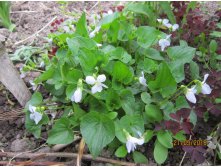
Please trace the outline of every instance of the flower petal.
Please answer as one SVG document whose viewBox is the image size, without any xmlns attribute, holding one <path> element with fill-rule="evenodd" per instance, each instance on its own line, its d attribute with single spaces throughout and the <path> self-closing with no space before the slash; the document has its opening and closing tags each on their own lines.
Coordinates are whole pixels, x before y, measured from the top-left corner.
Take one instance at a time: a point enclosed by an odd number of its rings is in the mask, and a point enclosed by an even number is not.
<svg viewBox="0 0 221 167">
<path fill-rule="evenodd" d="M 103 73 L 102 75 L 100 75 L 97 77 L 97 81 L 100 82 L 105 82 L 106 78 L 106 77 Z"/>
<path fill-rule="evenodd" d="M 172 27 L 172 31 L 176 31 L 179 27 L 179 25 L 178 24 L 174 24 Z"/>
<path fill-rule="evenodd" d="M 202 93 L 205 94 L 210 94 L 212 90 L 208 84 L 206 83 L 205 82 L 202 86 Z"/>
<path fill-rule="evenodd" d="M 130 153 L 132 149 L 132 143 L 128 141 L 126 143 L 127 152 Z"/>
<path fill-rule="evenodd" d="M 204 79 L 202 83 L 205 83 L 209 75 L 210 74 L 205 74 L 204 77 Z"/>
<path fill-rule="evenodd" d="M 168 46 L 170 46 L 170 41 L 169 41 L 166 39 L 160 39 L 159 42 L 159 46 L 161 47 L 161 51 L 165 51 L 163 50 Z"/>
<path fill-rule="evenodd" d="M 190 101 L 192 103 L 196 103 L 196 99 L 195 94 L 191 91 L 189 89 L 185 95 L 188 101 Z"/>
<path fill-rule="evenodd" d="M 71 98 L 71 101 L 75 101 L 73 102 L 78 103 L 81 101 L 82 97 L 82 90 L 80 88 L 76 88 L 78 89 L 76 90 Z"/>
<path fill-rule="evenodd" d="M 101 83 L 102 87 L 107 88 L 109 87 L 107 86 L 106 85 Z"/>
<path fill-rule="evenodd" d="M 162 23 L 162 19 L 158 19 L 156 20 L 160 23 Z"/>
<path fill-rule="evenodd" d="M 32 113 L 34 113 L 36 111 L 36 107 L 31 105 L 30 103 L 29 107 L 29 111 Z"/>
<path fill-rule="evenodd" d="M 147 86 L 146 81 L 147 80 L 143 77 L 139 77 L 139 81 L 141 85 L 146 86 Z"/>
<path fill-rule="evenodd" d="M 36 126 L 40 121 L 42 118 L 42 114 L 38 112 L 34 112 L 30 114 L 30 119 L 35 121 Z"/>
<path fill-rule="evenodd" d="M 35 114 L 35 116 L 34 120 L 36 124 L 36 125 L 40 122 L 42 118 L 42 114 L 38 112 L 33 113 Z"/>
<path fill-rule="evenodd" d="M 171 27 L 172 29 L 172 24 L 168 23 L 163 25 L 167 26 L 166 27 L 170 29 Z"/>
<path fill-rule="evenodd" d="M 87 76 L 85 80 L 87 84 L 94 85 L 96 81 L 94 77 L 92 76 Z"/>
<path fill-rule="evenodd" d="M 169 23 L 169 20 L 167 19 L 163 19 L 162 22 L 164 25 Z"/>
<path fill-rule="evenodd" d="M 101 92 L 103 89 L 101 84 L 95 84 L 91 89 L 92 94 L 94 94 L 98 92 Z"/>
<path fill-rule="evenodd" d="M 142 145 L 144 143 L 144 139 L 143 138 L 139 138 L 139 139 L 131 136 L 129 139 L 130 142 L 133 143 L 140 145 Z"/>
</svg>

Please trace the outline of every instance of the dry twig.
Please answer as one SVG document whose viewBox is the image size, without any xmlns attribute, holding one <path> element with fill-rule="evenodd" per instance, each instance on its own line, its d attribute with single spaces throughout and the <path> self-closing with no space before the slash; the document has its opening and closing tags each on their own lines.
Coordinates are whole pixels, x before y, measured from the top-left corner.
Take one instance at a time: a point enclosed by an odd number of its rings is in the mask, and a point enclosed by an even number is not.
<svg viewBox="0 0 221 167">
<path fill-rule="evenodd" d="M 36 36 L 41 32 L 53 22 L 57 17 L 56 15 L 54 18 L 41 29 L 32 35 L 28 37 L 23 40 L 16 42 L 15 45 L 17 45 L 26 41 L 27 40 L 32 38 Z"/>
<path fill-rule="evenodd" d="M 40 157 L 40 156 L 44 155 L 44 157 L 58 157 L 73 158 L 77 158 L 78 154 L 76 153 L 68 153 L 64 152 L 56 153 L 26 153 L 4 152 L 0 152 L 0 157 L 13 157 L 25 159 L 28 158 Z M 134 166 L 138 165 L 134 163 L 121 161 L 108 158 L 101 157 L 97 157 L 95 160 L 92 155 L 88 154 L 84 154 L 82 157 L 82 159 L 87 160 L 100 162 L 109 163 L 122 166 Z M 143 165 L 148 165 L 146 164 L 140 164 Z"/>
</svg>

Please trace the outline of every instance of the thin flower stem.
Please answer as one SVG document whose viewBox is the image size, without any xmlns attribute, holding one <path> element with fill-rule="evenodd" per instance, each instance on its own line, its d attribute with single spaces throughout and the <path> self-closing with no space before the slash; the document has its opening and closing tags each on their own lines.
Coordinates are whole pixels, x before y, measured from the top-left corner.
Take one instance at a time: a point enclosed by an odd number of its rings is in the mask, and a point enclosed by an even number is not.
<svg viewBox="0 0 221 167">
<path fill-rule="evenodd" d="M 180 86 L 173 95 L 172 95 L 165 99 L 161 102 L 158 104 L 161 106 L 171 98 L 174 99 L 179 96 L 182 92 L 180 93 L 179 91 L 182 89 L 184 88 L 181 86 Z M 194 80 L 190 82 L 186 87 L 188 87 L 193 83 L 197 81 Z M 174 97 L 173 98 L 174 94 L 178 93 L 179 92 L 179 94 Z"/>
</svg>

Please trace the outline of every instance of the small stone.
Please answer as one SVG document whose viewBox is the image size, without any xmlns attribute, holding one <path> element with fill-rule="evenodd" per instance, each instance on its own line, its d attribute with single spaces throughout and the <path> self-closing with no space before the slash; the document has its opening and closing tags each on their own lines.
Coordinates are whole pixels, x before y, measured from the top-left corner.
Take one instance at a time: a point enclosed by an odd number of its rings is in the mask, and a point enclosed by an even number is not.
<svg viewBox="0 0 221 167">
<path fill-rule="evenodd" d="M 11 147 L 11 151 L 18 152 L 22 151 L 22 152 L 30 150 L 33 150 L 36 146 L 36 144 L 32 141 L 31 141 L 27 138 L 23 138 L 25 139 L 17 139 L 12 142 Z"/>
<path fill-rule="evenodd" d="M 3 136 L 0 132 L 0 140 Z"/>
<path fill-rule="evenodd" d="M 2 137 L 1 141 L 4 143 L 4 142 L 8 142 L 7 141 L 6 137 Z"/>
<path fill-rule="evenodd" d="M 23 125 L 22 119 L 17 119 L 15 123 L 16 123 L 17 126 L 16 127 L 20 129 Z"/>
</svg>

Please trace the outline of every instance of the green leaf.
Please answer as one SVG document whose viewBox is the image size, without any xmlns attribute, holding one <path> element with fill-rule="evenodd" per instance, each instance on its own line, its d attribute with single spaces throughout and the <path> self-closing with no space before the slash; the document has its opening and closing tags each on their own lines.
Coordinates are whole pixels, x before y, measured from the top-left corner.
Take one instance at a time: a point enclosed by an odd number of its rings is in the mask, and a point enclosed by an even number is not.
<svg viewBox="0 0 221 167">
<path fill-rule="evenodd" d="M 109 112 L 107 116 L 112 120 L 116 118 L 118 114 L 117 112 L 110 112 L 110 114 Z"/>
<path fill-rule="evenodd" d="M 121 106 L 121 100 L 118 94 L 115 90 L 111 89 L 109 89 L 107 95 L 106 100 L 106 104 L 109 110 L 112 111 L 116 109 L 119 109 Z"/>
<path fill-rule="evenodd" d="M 126 64 L 130 62 L 132 58 L 131 55 L 128 54 L 124 49 L 125 48 L 119 47 L 118 47 L 110 53 L 109 61 L 110 60 L 116 60 L 116 59 L 121 61 L 122 62 Z"/>
<path fill-rule="evenodd" d="M 210 33 L 210 36 L 218 38 L 221 38 L 221 32 L 217 31 L 212 31 L 214 32 Z"/>
<path fill-rule="evenodd" d="M 186 136 L 183 134 L 186 132 L 182 131 L 178 131 L 180 132 L 176 133 L 176 135 L 172 137 L 175 138 L 177 140 L 182 142 L 186 140 Z"/>
<path fill-rule="evenodd" d="M 168 156 L 168 149 L 161 144 L 160 144 L 158 140 L 156 140 L 154 150 L 154 158 L 157 163 L 161 165 L 162 164 L 164 163 Z"/>
<path fill-rule="evenodd" d="M 142 51 L 143 55 L 144 55 L 149 58 L 155 60 L 163 60 L 165 59 L 161 56 L 159 51 L 155 49 L 151 48 L 147 48 L 149 49 L 143 49 Z"/>
<path fill-rule="evenodd" d="M 144 134 L 144 140 L 146 144 L 148 142 L 152 139 L 153 135 L 153 131 L 151 130 L 147 130 Z"/>
<path fill-rule="evenodd" d="M 159 37 L 159 36 L 163 37 L 161 38 L 166 37 L 166 34 L 158 30 L 153 27 L 145 26 L 140 26 L 137 30 L 136 34 L 137 36 L 137 41 L 140 46 L 144 48 L 148 48 L 153 45 L 157 44 Z"/>
<path fill-rule="evenodd" d="M 34 82 L 39 83 L 45 81 L 49 79 L 53 76 L 55 70 L 53 69 L 55 68 L 50 68 L 47 70 L 34 80 L 36 81 Z"/>
<path fill-rule="evenodd" d="M 72 130 L 70 127 L 70 123 L 68 118 L 62 118 L 60 119 L 55 123 L 53 127 L 49 132 L 49 136 L 47 140 L 47 143 L 52 144 L 68 144 L 72 142 L 73 142 L 74 138 L 73 128 Z"/>
<path fill-rule="evenodd" d="M 79 79 L 83 78 L 83 74 L 82 71 L 75 69 L 71 69 L 65 74 L 65 78 L 68 83 L 72 83 L 77 84 Z"/>
<path fill-rule="evenodd" d="M 179 110 L 183 108 L 190 108 L 190 107 L 187 101 L 186 102 L 186 98 L 183 96 L 179 96 L 176 100 L 176 110 Z"/>
<path fill-rule="evenodd" d="M 125 146 L 123 146 L 125 145 L 121 146 L 116 150 L 115 155 L 116 157 L 120 158 L 124 158 L 127 154 L 127 150 Z"/>
<path fill-rule="evenodd" d="M 86 37 L 88 37 L 88 33 L 87 26 L 86 16 L 84 12 L 78 21 L 77 25 L 76 26 L 76 31 L 75 32 L 80 35 Z"/>
<path fill-rule="evenodd" d="M 195 54 L 196 49 L 191 47 L 185 46 L 175 46 L 167 49 L 167 53 L 171 61 L 168 64 L 169 67 L 171 72 L 175 79 L 177 83 L 178 83 L 184 80 L 185 79 L 184 68 L 184 64 L 189 63 L 191 62 Z"/>
<path fill-rule="evenodd" d="M 132 3 L 130 4 L 124 9 L 135 13 L 143 14 L 147 16 L 149 16 L 149 12 L 150 14 L 148 6 L 144 4 L 140 3 Z"/>
<path fill-rule="evenodd" d="M 91 113 L 86 114 L 81 121 L 80 127 L 82 135 L 85 140 L 86 144 L 88 145 L 89 149 L 93 156 L 94 157 L 98 156 L 103 148 L 113 140 L 115 136 L 115 127 L 113 122 L 110 118 L 105 115 L 101 113 L 93 112 L 89 112 Z"/>
<path fill-rule="evenodd" d="M 79 56 L 78 54 L 80 64 L 82 68 L 85 75 L 91 75 L 94 71 L 95 73 L 95 67 L 98 66 L 96 67 L 104 66 L 107 62 L 107 57 L 100 51 L 95 50 L 81 49 L 79 52 Z"/>
<path fill-rule="evenodd" d="M 43 98 L 40 92 L 35 92 L 32 96 L 29 102 L 27 103 L 32 105 L 34 106 L 37 106 L 41 104 L 43 100 Z"/>
<path fill-rule="evenodd" d="M 151 97 L 149 93 L 145 92 L 144 92 L 142 93 L 141 94 L 141 98 L 144 103 L 149 104 L 151 103 Z"/>
<path fill-rule="evenodd" d="M 217 49 L 218 46 L 216 41 L 215 40 L 211 40 L 210 45 L 209 43 L 210 53 L 215 53 Z"/>
<path fill-rule="evenodd" d="M 145 112 L 149 121 L 152 122 L 156 122 L 154 121 L 159 122 L 162 120 L 163 116 L 161 111 L 158 106 L 151 104 L 147 105 L 145 107 Z"/>
<path fill-rule="evenodd" d="M 148 58 L 145 58 L 144 61 L 142 60 L 139 61 L 138 66 L 137 68 L 140 69 L 140 70 L 145 72 L 146 73 L 152 74 L 154 72 L 158 70 L 158 64 L 156 63 L 157 62 Z"/>
<path fill-rule="evenodd" d="M 114 13 L 110 15 L 105 16 L 98 24 L 98 26 L 104 27 L 105 28 L 109 28 L 110 24 L 118 18 L 119 18 L 120 14 L 117 12 Z"/>
<path fill-rule="evenodd" d="M 122 91 L 120 95 L 122 108 L 124 109 L 125 113 L 129 115 L 133 115 L 135 112 L 135 99 L 131 91 L 125 89 L 125 90 Z"/>
<path fill-rule="evenodd" d="M 150 81 L 148 85 L 151 91 L 161 90 L 160 91 L 163 97 L 168 97 L 168 96 L 173 94 L 176 90 L 176 82 L 169 69 L 168 65 L 164 63 L 161 63 L 159 66 L 159 68 L 156 76 L 156 80 L 154 81 Z"/>
<path fill-rule="evenodd" d="M 191 123 L 195 126 L 197 121 L 197 117 L 196 113 L 192 110 L 191 110 L 189 118 Z"/>
<path fill-rule="evenodd" d="M 77 55 L 79 50 L 80 46 L 79 42 L 76 40 L 70 39 L 72 38 L 67 38 L 66 41 L 68 45 L 68 47 L 74 56 Z"/>
<path fill-rule="evenodd" d="M 197 63 L 193 61 L 191 61 L 190 64 L 190 72 L 191 78 L 192 80 L 200 78 L 199 77 L 199 67 Z"/>
<path fill-rule="evenodd" d="M 66 89 L 66 95 L 68 99 L 71 99 L 72 96 L 77 87 L 76 85 L 68 85 Z"/>
<path fill-rule="evenodd" d="M 173 147 L 172 140 L 172 136 L 168 133 L 170 132 L 164 131 L 159 131 L 157 134 L 157 139 L 160 143 L 161 144 L 165 147 L 168 148 L 172 148 Z"/>
<path fill-rule="evenodd" d="M 119 61 L 115 62 L 112 75 L 114 79 L 120 82 L 125 84 L 129 84 L 132 80 L 133 78 L 133 74 L 129 68 L 128 66 L 123 63 Z"/>
<path fill-rule="evenodd" d="M 171 23 L 174 24 L 176 23 L 176 20 L 171 6 L 170 2 L 162 1 L 164 2 L 161 2 L 159 3 L 161 7 L 163 10 L 163 11 L 168 17 Z"/>
<path fill-rule="evenodd" d="M 133 158 L 135 162 L 135 163 L 146 164 L 148 163 L 148 160 L 142 153 L 135 151 L 133 153 Z"/>
</svg>

